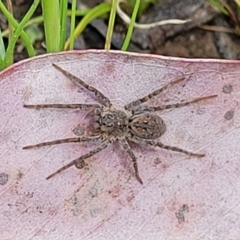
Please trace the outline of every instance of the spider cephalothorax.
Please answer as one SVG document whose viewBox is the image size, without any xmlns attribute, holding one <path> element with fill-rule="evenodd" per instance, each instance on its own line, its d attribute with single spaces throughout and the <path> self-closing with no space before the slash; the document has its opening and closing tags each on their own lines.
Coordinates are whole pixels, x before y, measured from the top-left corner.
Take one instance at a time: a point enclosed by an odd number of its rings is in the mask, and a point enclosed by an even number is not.
<svg viewBox="0 0 240 240">
<path fill-rule="evenodd" d="M 109 146 L 112 142 L 117 140 L 132 160 L 136 178 L 142 185 L 142 180 L 139 175 L 137 161 L 137 159 L 129 145 L 129 141 L 141 144 L 145 144 L 183 153 L 190 156 L 201 157 L 205 156 L 205 154 L 199 153 L 195 153 L 173 146 L 165 145 L 158 140 L 166 131 L 166 125 L 162 118 L 152 112 L 161 111 L 166 109 L 182 107 L 186 105 L 218 96 L 216 95 L 212 95 L 193 99 L 189 101 L 183 101 L 179 103 L 157 106 L 158 107 L 138 106 L 151 98 L 159 94 L 171 86 L 184 80 L 186 77 L 181 77 L 171 82 L 142 98 L 125 105 L 123 109 L 115 109 L 110 100 L 103 94 L 92 86 L 89 85 L 77 77 L 64 70 L 57 65 L 53 64 L 54 67 L 76 84 L 80 85 L 96 95 L 102 104 L 48 104 L 24 105 L 24 107 L 37 109 L 42 108 L 76 108 L 84 110 L 93 110 L 94 118 L 93 131 L 86 137 L 79 137 L 55 140 L 53 141 L 40 143 L 35 145 L 30 145 L 23 148 L 28 149 L 50 145 L 73 142 L 88 142 L 99 141 L 100 146 L 72 161 L 47 177 L 48 179 L 63 171 L 73 165 L 74 165 L 78 168 L 83 168 L 85 165 L 85 159 L 89 158 Z"/>
<path fill-rule="evenodd" d="M 98 121 L 99 127 L 103 134 L 105 134 L 110 137 L 116 138 L 117 139 L 119 138 L 126 137 L 128 133 L 129 123 L 129 118 L 128 113 L 118 110 L 111 108 L 112 109 L 104 110 L 100 113 Z"/>
</svg>

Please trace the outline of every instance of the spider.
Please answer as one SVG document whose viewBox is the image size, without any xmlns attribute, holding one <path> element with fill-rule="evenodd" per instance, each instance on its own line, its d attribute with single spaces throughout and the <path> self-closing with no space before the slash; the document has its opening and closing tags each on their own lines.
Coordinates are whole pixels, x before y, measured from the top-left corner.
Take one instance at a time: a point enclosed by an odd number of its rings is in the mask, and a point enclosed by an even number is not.
<svg viewBox="0 0 240 240">
<path fill-rule="evenodd" d="M 154 112 L 172 108 L 177 108 L 181 107 L 204 100 L 216 97 L 218 95 L 213 95 L 200 97 L 187 101 L 182 101 L 178 103 L 156 106 L 139 106 L 143 103 L 156 96 L 173 85 L 183 81 L 186 77 L 182 77 L 170 82 L 161 88 L 156 90 L 144 97 L 127 104 L 121 109 L 115 108 L 108 97 L 94 87 L 89 85 L 74 75 L 55 64 L 52 64 L 55 68 L 63 74 L 76 85 L 79 85 L 91 92 L 100 100 L 101 104 L 46 104 L 24 105 L 25 108 L 35 109 L 46 108 L 61 108 L 72 109 L 89 110 L 93 111 L 94 117 L 93 131 L 90 132 L 87 137 L 78 137 L 62 139 L 40 143 L 23 147 L 23 149 L 29 149 L 57 144 L 79 142 L 92 142 L 99 141 L 100 145 L 96 148 L 74 160 L 70 162 L 53 173 L 45 179 L 49 179 L 61 172 L 74 165 L 79 169 L 83 168 L 85 165 L 85 160 L 105 149 L 114 141 L 118 141 L 122 147 L 127 153 L 131 159 L 135 173 L 136 178 L 141 185 L 143 182 L 139 174 L 137 159 L 128 142 L 134 142 L 140 144 L 144 144 L 182 153 L 194 157 L 204 157 L 205 153 L 196 153 L 185 150 L 175 146 L 166 145 L 158 140 L 166 131 L 166 125 L 162 118 L 155 114 Z"/>
</svg>

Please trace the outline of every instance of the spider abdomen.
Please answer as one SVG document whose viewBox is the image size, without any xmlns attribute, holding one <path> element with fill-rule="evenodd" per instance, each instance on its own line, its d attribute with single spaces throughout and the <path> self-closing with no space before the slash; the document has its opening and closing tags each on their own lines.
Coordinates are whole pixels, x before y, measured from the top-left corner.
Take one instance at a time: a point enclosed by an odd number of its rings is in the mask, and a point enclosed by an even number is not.
<svg viewBox="0 0 240 240">
<path fill-rule="evenodd" d="M 146 113 L 145 114 L 141 114 L 133 117 L 131 122 L 130 125 L 131 132 L 136 136 L 143 139 L 156 139 L 163 135 L 166 131 L 166 125 L 163 120 L 163 119 L 158 116 L 158 115 Z"/>
</svg>

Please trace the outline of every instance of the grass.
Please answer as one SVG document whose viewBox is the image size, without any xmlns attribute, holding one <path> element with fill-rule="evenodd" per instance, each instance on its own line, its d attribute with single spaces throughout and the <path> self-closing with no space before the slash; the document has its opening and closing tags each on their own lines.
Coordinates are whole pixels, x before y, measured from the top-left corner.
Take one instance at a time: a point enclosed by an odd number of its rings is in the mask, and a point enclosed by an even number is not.
<svg viewBox="0 0 240 240">
<path fill-rule="evenodd" d="M 235 0 L 231 2 L 231 3 L 224 0 L 208 0 L 211 4 L 217 8 L 221 13 L 231 18 L 233 25 L 233 29 L 222 27 L 212 27 L 213 30 L 226 32 L 233 33 L 240 35 L 240 0 Z"/>
<path fill-rule="evenodd" d="M 187 22 L 183 20 L 179 21 L 174 19 L 174 23 L 170 20 L 167 20 L 150 24 L 137 24 L 136 19 L 150 3 L 153 3 L 157 0 L 114 0 L 110 3 L 104 2 L 90 9 L 78 10 L 76 0 L 72 0 L 71 9 L 68 9 L 68 0 L 34 0 L 28 11 L 20 22 L 15 19 L 12 10 L 11 1 L 8 1 L 8 8 L 0 1 L 0 10 L 4 15 L 8 22 L 8 29 L 4 31 L 0 31 L 0 71 L 14 63 L 14 55 L 16 47 L 16 43 L 19 42 L 26 48 L 28 57 L 33 57 L 38 53 L 34 47 L 34 39 L 38 39 L 36 31 L 36 25 L 42 24 L 44 28 L 44 42 L 47 54 L 48 53 L 70 50 L 74 49 L 74 41 L 84 30 L 89 23 L 93 20 L 100 17 L 108 20 L 108 26 L 105 43 L 105 49 L 107 50 L 111 49 L 112 36 L 114 31 L 115 19 L 116 13 L 129 25 L 123 45 L 121 50 L 125 51 L 128 49 L 132 35 L 134 27 L 140 27 L 144 29 L 165 24 L 180 24 Z M 124 20 L 120 13 L 120 3 L 123 3 L 129 14 L 132 10 L 132 14 L 130 18 L 125 14 Z M 70 19 L 70 33 L 68 37 L 66 25 L 68 16 Z M 42 15 L 38 16 L 33 16 L 39 6 L 42 8 Z M 76 17 L 80 16 L 83 18 L 76 25 Z M 4 38 L 8 37 L 8 44 L 4 43 Z M 223 0 L 208 0 L 214 2 L 220 2 Z M 225 5 L 222 9 L 223 13 L 226 9 Z M 41 39 L 42 32 L 40 31 L 39 38 Z M 128 17 L 127 22 L 125 17 Z"/>
<path fill-rule="evenodd" d="M 105 49 L 109 50 L 111 47 L 111 41 L 115 22 L 116 8 L 118 0 L 112 0 L 112 3 L 102 3 L 90 9 L 80 10 L 76 9 L 76 0 L 72 0 L 72 8 L 68 9 L 68 0 L 34 0 L 28 11 L 20 22 L 15 19 L 11 10 L 12 6 L 8 6 L 8 9 L 0 0 L 0 10 L 4 15 L 8 22 L 8 29 L 4 31 L 0 31 L 0 70 L 4 69 L 14 63 L 14 52 L 17 41 L 21 41 L 22 45 L 26 48 L 28 57 L 32 57 L 36 56 L 36 50 L 34 47 L 34 43 L 29 35 L 27 34 L 26 27 L 30 27 L 36 24 L 43 24 L 44 28 L 44 37 L 47 54 L 48 53 L 74 49 L 74 41 L 84 30 L 89 23 L 94 19 L 100 17 L 109 17 L 109 23 L 106 38 Z M 136 0 L 136 2 L 128 31 L 123 45 L 122 50 L 127 50 L 131 37 L 139 6 L 141 0 Z M 70 35 L 67 37 L 66 30 L 66 21 L 69 16 L 71 20 Z M 42 9 L 42 15 L 36 17 L 34 14 L 40 5 Z M 76 26 L 75 21 L 77 16 L 81 16 L 82 18 L 80 22 Z M 8 43 L 4 45 L 4 37 L 8 37 Z"/>
<path fill-rule="evenodd" d="M 114 0 L 110 3 L 104 2 L 90 9 L 77 9 L 77 4 L 76 0 L 72 0 L 71 9 L 68 9 L 68 0 L 34 0 L 32 4 L 27 12 L 20 22 L 15 19 L 12 10 L 11 1 L 7 1 L 8 5 L 6 7 L 1 0 L 0 1 L 0 10 L 6 18 L 8 23 L 8 29 L 4 30 L 0 29 L 0 70 L 4 69 L 14 63 L 14 56 L 17 42 L 21 42 L 27 51 L 28 57 L 32 57 L 36 56 L 36 50 L 34 44 L 34 39 L 38 38 L 36 37 L 29 36 L 29 32 L 34 34 L 34 31 L 26 31 L 26 29 L 41 24 L 44 26 L 44 41 L 46 49 L 46 53 L 56 52 L 70 50 L 74 49 L 74 41 L 84 30 L 91 21 L 99 17 L 108 19 L 108 28 L 105 43 L 105 49 L 107 50 L 111 49 L 111 45 L 115 22 L 115 18 L 117 11 L 117 5 L 119 5 L 121 0 Z M 132 11 L 132 14 L 124 42 L 121 50 L 125 51 L 128 49 L 132 35 L 134 27 L 137 27 L 136 20 L 137 16 L 147 7 L 147 4 L 155 2 L 155 0 L 126 0 L 128 5 L 128 13 Z M 228 16 L 233 20 L 235 27 L 232 31 L 237 34 L 240 34 L 240 0 L 234 0 L 236 7 L 234 9 L 230 6 L 226 4 L 224 0 L 208 0 L 224 14 Z M 68 16 L 70 19 L 70 34 L 67 36 L 66 26 Z M 40 5 L 42 9 L 42 15 L 34 16 L 36 10 Z M 82 17 L 80 21 L 76 25 L 76 17 Z M 7 45 L 6 42 L 6 36 L 8 39 Z"/>
</svg>

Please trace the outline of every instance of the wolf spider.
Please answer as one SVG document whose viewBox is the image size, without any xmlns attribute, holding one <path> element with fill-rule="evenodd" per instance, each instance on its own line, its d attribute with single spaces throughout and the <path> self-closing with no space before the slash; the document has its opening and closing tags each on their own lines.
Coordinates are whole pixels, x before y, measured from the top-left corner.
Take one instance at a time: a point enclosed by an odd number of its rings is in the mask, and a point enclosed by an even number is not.
<svg viewBox="0 0 240 240">
<path fill-rule="evenodd" d="M 114 141 L 118 140 L 123 148 L 132 160 L 136 178 L 142 185 L 143 183 L 139 175 L 137 159 L 130 147 L 129 142 L 130 141 L 141 144 L 149 144 L 147 145 L 158 147 L 196 157 L 203 157 L 206 155 L 202 153 L 196 153 L 185 150 L 175 146 L 165 145 L 157 139 L 163 135 L 166 131 L 166 125 L 162 118 L 151 112 L 161 111 L 166 109 L 183 107 L 189 104 L 216 97 L 218 95 L 213 95 L 195 98 L 189 101 L 152 107 L 146 106 L 138 106 L 155 96 L 156 96 L 173 85 L 183 81 L 186 77 L 181 77 L 167 84 L 161 88 L 151 93 L 144 97 L 127 104 L 123 109 L 116 109 L 112 104 L 109 98 L 92 86 L 89 85 L 80 79 L 55 64 L 52 64 L 54 67 L 72 81 L 76 85 L 80 85 L 89 91 L 95 94 L 102 104 L 48 104 L 24 105 L 25 108 L 39 109 L 40 108 L 63 108 L 87 110 L 93 110 L 95 117 L 95 122 L 93 125 L 93 131 L 86 137 L 78 137 L 62 139 L 26 146 L 22 149 L 28 149 L 64 143 L 81 142 L 91 142 L 100 141 L 100 146 L 72 161 L 45 178 L 49 179 L 73 165 L 80 169 L 85 166 L 85 160 L 106 148 Z"/>
</svg>

